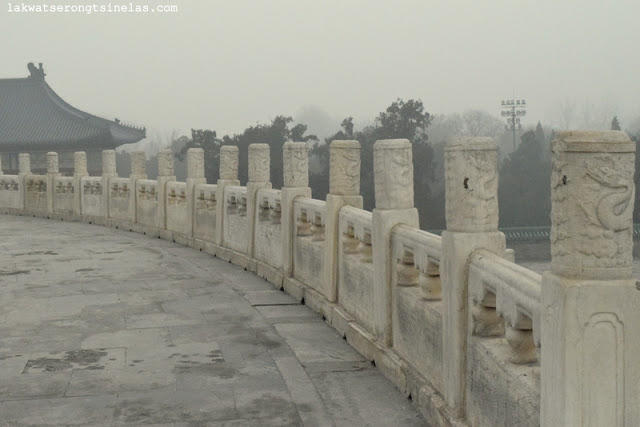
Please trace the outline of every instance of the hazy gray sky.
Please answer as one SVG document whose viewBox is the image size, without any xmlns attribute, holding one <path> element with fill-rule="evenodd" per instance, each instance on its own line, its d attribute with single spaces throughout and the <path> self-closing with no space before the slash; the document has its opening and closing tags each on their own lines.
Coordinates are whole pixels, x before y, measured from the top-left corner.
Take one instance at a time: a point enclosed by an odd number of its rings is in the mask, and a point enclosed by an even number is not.
<svg viewBox="0 0 640 427">
<path fill-rule="evenodd" d="M 351 114 L 361 121 L 370 119 L 397 98 L 422 98 L 428 111 L 435 114 L 457 112 L 478 107 L 500 116 L 499 100 L 510 97 L 525 98 L 528 104 L 527 125 L 541 120 L 552 126 L 562 100 L 574 100 L 578 107 L 588 101 L 630 120 L 640 115 L 640 65 L 638 24 L 640 1 L 595 1 L 447 0 L 416 1 L 192 0 L 133 0 L 133 4 L 178 4 L 178 14 L 59 14 L 9 13 L 9 1 L 0 10 L 0 32 L 2 39 L 0 78 L 27 76 L 26 62 L 44 62 L 48 83 L 69 103 L 88 112 L 146 125 L 150 129 L 210 128 L 223 132 L 239 131 L 256 122 L 265 122 L 277 114 L 295 115 L 303 106 L 316 105 L 338 119 Z M 48 4 L 88 4 L 88 0 L 40 0 Z M 111 4 L 129 4 L 130 0 L 110 0 Z M 90 0 L 101 6 L 110 3 L 105 0 Z M 34 5 L 38 0 L 23 0 Z"/>
</svg>

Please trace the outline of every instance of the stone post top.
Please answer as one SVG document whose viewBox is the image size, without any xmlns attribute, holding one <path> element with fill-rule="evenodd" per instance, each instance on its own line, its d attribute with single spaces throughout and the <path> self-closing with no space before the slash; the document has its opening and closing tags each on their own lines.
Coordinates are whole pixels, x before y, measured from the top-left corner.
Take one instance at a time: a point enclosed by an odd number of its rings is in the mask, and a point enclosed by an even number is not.
<svg viewBox="0 0 640 427">
<path fill-rule="evenodd" d="M 446 142 L 444 159 L 445 173 L 445 213 L 447 230 L 452 232 L 479 233 L 493 232 L 498 230 L 499 216 L 498 193 L 498 168 L 497 145 L 492 138 L 482 137 L 464 137 L 451 139 Z"/>
<path fill-rule="evenodd" d="M 374 184 L 376 209 L 407 209 L 414 208 L 412 145 L 407 139 L 377 140 L 374 145 Z"/>
<path fill-rule="evenodd" d="M 238 147 L 233 145 L 224 145 L 220 147 L 220 151 L 223 152 L 238 152 Z"/>
<path fill-rule="evenodd" d="M 144 175 L 146 172 L 146 159 L 145 152 L 140 150 L 134 150 L 136 151 L 131 151 L 130 155 L 131 159 L 131 175 Z"/>
<path fill-rule="evenodd" d="M 286 149 L 309 149 L 309 144 L 306 142 L 296 142 L 288 141 L 284 143 L 283 148 Z"/>
<path fill-rule="evenodd" d="M 553 152 L 606 152 L 613 153 L 617 152 L 621 153 L 636 152 L 636 145 L 625 132 L 619 131 L 582 131 L 571 130 L 569 131 L 561 131 L 557 133 L 555 138 L 552 142 L 551 147 Z"/>
<path fill-rule="evenodd" d="M 173 151 L 170 149 L 163 149 L 158 152 L 157 158 L 158 164 L 158 176 L 172 176 L 174 172 Z"/>
<path fill-rule="evenodd" d="M 205 178 L 204 161 L 204 149 L 200 148 L 189 148 L 187 151 L 187 178 L 195 179 L 196 178 Z"/>
<path fill-rule="evenodd" d="M 360 193 L 360 172 L 361 168 L 360 149 L 360 145 L 358 141 L 352 140 L 333 140 L 330 146 L 330 194 L 334 195 L 349 196 L 358 196 Z"/>
<path fill-rule="evenodd" d="M 298 142 L 286 141 L 283 146 L 283 169 L 284 187 L 290 188 L 299 187 L 308 187 L 309 183 L 308 159 L 309 155 L 309 144 L 305 142 Z"/>
<path fill-rule="evenodd" d="M 360 149 L 361 147 L 360 143 L 356 140 L 333 140 L 330 145 L 330 148 L 336 148 L 341 149 L 339 148 L 350 149 Z"/>
<path fill-rule="evenodd" d="M 55 152 L 48 152 L 47 155 L 47 173 L 57 173 L 59 172 L 58 165 L 58 154 Z"/>
<path fill-rule="evenodd" d="M 116 156 L 115 150 L 102 150 L 102 166 L 103 174 L 109 174 L 114 175 L 117 173 L 116 164 Z"/>
<path fill-rule="evenodd" d="M 412 144 L 408 139 L 385 139 L 383 140 L 377 140 L 374 145 L 374 150 L 387 150 L 398 149 L 411 148 Z"/>
<path fill-rule="evenodd" d="M 465 151 L 467 150 L 472 151 L 497 150 L 497 145 L 493 138 L 487 137 L 453 137 L 446 141 L 444 151 Z"/>
<path fill-rule="evenodd" d="M 222 180 L 238 180 L 238 147 L 233 145 L 226 145 L 221 147 L 220 148 L 220 153 L 219 157 L 220 161 L 219 166 L 219 178 Z"/>
<path fill-rule="evenodd" d="M 85 151 L 74 152 L 74 175 L 87 175 L 87 159 Z"/>
<path fill-rule="evenodd" d="M 270 148 L 268 144 L 261 143 L 249 144 L 248 161 L 248 180 L 251 182 L 268 182 L 270 179 Z"/>
<path fill-rule="evenodd" d="M 30 172 L 30 155 L 27 153 L 20 153 L 19 156 L 19 173 L 25 174 L 29 174 Z"/>
<path fill-rule="evenodd" d="M 551 208 L 551 273 L 568 278 L 596 280 L 630 279 L 633 273 L 633 216 L 635 187 L 634 183 L 635 165 L 635 145 L 623 131 L 566 131 L 558 133 L 552 144 Z"/>
</svg>

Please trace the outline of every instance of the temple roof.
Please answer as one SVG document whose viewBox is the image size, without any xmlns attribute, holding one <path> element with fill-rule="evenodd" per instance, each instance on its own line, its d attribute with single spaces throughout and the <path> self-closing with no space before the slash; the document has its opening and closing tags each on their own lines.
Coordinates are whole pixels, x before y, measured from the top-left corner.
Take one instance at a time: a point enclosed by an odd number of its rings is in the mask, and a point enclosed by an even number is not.
<svg viewBox="0 0 640 427">
<path fill-rule="evenodd" d="M 118 119 L 112 121 L 98 117 L 75 108 L 59 97 L 45 81 L 41 64 L 39 69 L 29 63 L 30 76 L 26 78 L 0 79 L 0 150 L 15 147 L 40 149 L 64 147 L 75 148 L 95 146 L 105 148 L 114 148 L 122 144 L 133 143 L 146 137 L 146 129 L 122 124 Z"/>
</svg>

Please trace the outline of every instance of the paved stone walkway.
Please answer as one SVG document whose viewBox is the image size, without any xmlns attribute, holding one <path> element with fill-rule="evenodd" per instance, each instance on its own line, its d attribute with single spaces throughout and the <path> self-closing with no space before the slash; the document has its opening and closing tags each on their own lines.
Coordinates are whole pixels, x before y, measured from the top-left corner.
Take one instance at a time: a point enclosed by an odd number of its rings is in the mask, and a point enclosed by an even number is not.
<svg viewBox="0 0 640 427">
<path fill-rule="evenodd" d="M 118 425 L 199 426 L 291 425 L 386 426 L 423 425 L 423 420 L 409 401 L 317 315 L 253 274 L 192 249 L 129 232 L 91 225 L 3 215 L 0 219 L 0 426 L 86 425 L 95 427 Z"/>
</svg>

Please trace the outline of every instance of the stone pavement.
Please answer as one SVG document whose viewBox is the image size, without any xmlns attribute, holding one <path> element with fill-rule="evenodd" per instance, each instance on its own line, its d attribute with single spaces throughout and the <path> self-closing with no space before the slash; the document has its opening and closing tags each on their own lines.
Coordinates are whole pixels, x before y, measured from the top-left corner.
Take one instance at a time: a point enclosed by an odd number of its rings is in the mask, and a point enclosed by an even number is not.
<svg viewBox="0 0 640 427">
<path fill-rule="evenodd" d="M 321 425 L 352 426 L 424 426 L 424 421 L 409 401 L 317 315 L 253 274 L 195 250 L 130 232 L 84 224 L 2 215 L 0 223 L 0 426 L 82 425 L 86 426 L 139 425 L 170 426 Z"/>
</svg>

